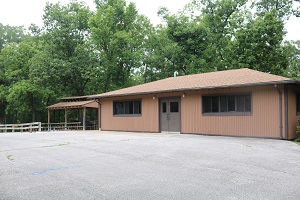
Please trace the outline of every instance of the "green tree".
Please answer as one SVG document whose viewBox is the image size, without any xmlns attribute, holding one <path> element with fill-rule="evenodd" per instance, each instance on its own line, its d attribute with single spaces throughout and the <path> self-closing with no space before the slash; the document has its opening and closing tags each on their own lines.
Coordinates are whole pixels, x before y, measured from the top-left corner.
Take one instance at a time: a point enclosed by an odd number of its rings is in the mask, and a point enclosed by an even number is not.
<svg viewBox="0 0 300 200">
<path fill-rule="evenodd" d="M 18 43 L 22 41 L 25 37 L 24 28 L 21 26 L 16 27 L 7 25 L 4 25 L 0 23 L 0 51 L 6 45 L 12 43 Z"/>
<path fill-rule="evenodd" d="M 2 50 L 0 56 L 0 66 L 3 66 L 3 71 L 6 78 L 8 84 L 10 85 L 15 83 L 21 80 L 28 80 L 29 78 L 29 61 L 37 52 L 38 51 L 36 43 L 30 40 L 24 40 L 24 41 L 18 44 L 19 43 L 12 43 L 8 45 L 5 46 Z"/>
<path fill-rule="evenodd" d="M 164 78 L 170 77 L 176 71 L 180 71 L 180 66 L 178 63 L 178 59 L 181 51 L 179 46 L 174 42 L 168 38 L 167 31 L 166 27 L 159 26 L 155 28 L 153 26 L 149 31 L 147 39 L 145 43 L 145 56 L 143 60 L 143 67 L 140 72 L 144 83 L 153 81 Z"/>
<path fill-rule="evenodd" d="M 293 11 L 293 0 L 258 0 L 255 5 L 257 9 L 257 13 L 259 16 L 263 16 L 268 13 L 276 13 L 276 14 L 279 18 L 284 19 L 284 20 L 289 18 Z"/>
<path fill-rule="evenodd" d="M 9 89 L 9 93 L 7 97 L 8 104 L 7 111 L 13 118 L 12 122 L 16 123 L 18 123 L 26 121 L 30 121 L 35 122 L 37 113 L 43 111 L 46 105 L 44 101 L 45 93 L 47 94 L 40 86 L 32 84 L 31 82 L 26 80 L 22 80 L 15 84 Z"/>
<path fill-rule="evenodd" d="M 284 71 L 288 64 L 287 62 L 287 58 L 284 53 L 281 44 L 283 40 L 285 34 L 283 21 L 277 17 L 275 13 L 266 13 L 264 17 L 259 17 L 247 23 L 245 27 L 237 31 L 235 40 L 233 45 L 231 48 L 234 50 L 232 55 L 233 61 L 238 67 L 246 67 L 265 72 L 277 74 L 282 75 Z"/>
<path fill-rule="evenodd" d="M 1 89 L 0 100 L 0 105 L 1 109 L 0 114 L 0 121 L 3 122 L 7 121 L 11 121 L 12 117 L 8 116 L 6 112 L 8 110 L 9 104 L 8 97 L 10 89 L 15 84 L 20 81 L 29 79 L 29 63 L 30 59 L 34 56 L 37 50 L 35 43 L 31 41 L 28 38 L 20 43 L 14 43 L 6 44 L 2 50 L 0 56 L 0 62 L 1 70 L 0 72 L 2 81 L 0 85 Z"/>
<path fill-rule="evenodd" d="M 287 41 L 284 43 L 284 47 L 283 47 L 287 57 L 288 57 L 288 62 L 289 64 L 286 70 L 285 75 L 288 77 L 295 78 L 293 79 L 300 80 L 300 40 L 297 41 Z"/>
<path fill-rule="evenodd" d="M 5 109 L 6 111 L 7 101 L 8 87 L 5 86 L 0 84 L 0 124 L 5 124 L 6 122 L 6 114 Z"/>
<path fill-rule="evenodd" d="M 2 55 L 2 49 L 7 46 L 12 45 L 13 42 L 15 46 L 16 45 L 22 41 L 27 37 L 24 32 L 24 28 L 22 27 L 17 27 L 6 25 L 4 25 L 0 23 L 0 58 Z M 5 69 L 6 65 L 5 67 L 1 61 L 0 62 L 0 123 L 5 123 L 7 118 L 5 111 L 7 106 L 7 98 L 9 82 L 6 76 Z"/>
<path fill-rule="evenodd" d="M 100 66 L 97 59 L 94 55 L 93 45 L 89 42 L 90 34 L 90 29 L 88 23 L 92 13 L 88 7 L 84 3 L 73 0 L 69 4 L 63 5 L 59 3 L 54 4 L 50 3 L 46 5 L 43 17 L 44 25 L 41 38 L 44 42 L 44 50 L 32 60 L 32 78 L 35 77 L 40 82 L 44 82 L 43 78 L 50 81 L 48 85 L 49 87 L 53 87 L 61 96 L 78 95 L 85 95 L 86 93 L 85 88 L 91 78 L 90 76 L 94 69 Z"/>
<path fill-rule="evenodd" d="M 119 88 L 128 86 L 129 80 L 134 71 L 141 66 L 142 46 L 144 42 L 143 27 L 143 18 L 140 17 L 134 4 L 130 3 L 127 5 L 125 0 L 96 0 L 97 8 L 97 13 L 90 19 L 90 24 L 92 31 L 92 37 L 99 53 L 99 56 L 101 60 L 102 76 L 100 76 L 101 82 L 102 92 L 105 92 Z"/>
</svg>

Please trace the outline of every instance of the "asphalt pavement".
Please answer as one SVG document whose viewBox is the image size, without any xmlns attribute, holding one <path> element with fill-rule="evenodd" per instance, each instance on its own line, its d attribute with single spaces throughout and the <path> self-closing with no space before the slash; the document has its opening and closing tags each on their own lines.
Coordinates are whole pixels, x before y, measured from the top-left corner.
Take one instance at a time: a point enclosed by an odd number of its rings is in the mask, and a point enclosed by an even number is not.
<svg viewBox="0 0 300 200">
<path fill-rule="evenodd" d="M 300 146 L 292 142 L 268 139 L 226 137 L 191 135 L 142 133 L 108 132 L 101 132 L 97 131 L 85 132 L 75 132 L 16 133 L 0 133 L 0 200 L 35 200 L 116 199 L 216 199 L 289 199 L 293 200 L 300 199 Z"/>
</svg>

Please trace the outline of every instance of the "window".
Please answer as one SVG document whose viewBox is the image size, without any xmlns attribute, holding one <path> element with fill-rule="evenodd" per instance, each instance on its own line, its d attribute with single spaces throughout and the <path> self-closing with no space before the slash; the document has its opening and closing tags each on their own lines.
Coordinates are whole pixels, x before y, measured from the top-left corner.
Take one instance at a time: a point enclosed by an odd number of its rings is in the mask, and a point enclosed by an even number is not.
<svg viewBox="0 0 300 200">
<path fill-rule="evenodd" d="M 113 114 L 116 115 L 140 115 L 141 113 L 141 100 L 132 100 L 128 101 L 117 101 L 113 102 Z"/>
<path fill-rule="evenodd" d="M 250 114 L 251 112 L 251 95 L 249 94 L 239 94 L 235 95 L 222 95 L 204 96 L 202 97 L 203 105 L 203 113 L 206 114 L 208 113 L 220 115 L 231 115 L 229 114 L 237 115 Z M 300 112 L 300 107 L 299 108 L 299 114 Z M 299 96 L 299 100 L 300 100 L 300 94 Z M 300 106 L 300 102 L 299 101 L 299 106 Z"/>
<path fill-rule="evenodd" d="M 300 94 L 297 94 L 296 101 L 296 105 L 297 115 L 300 115 Z"/>
<path fill-rule="evenodd" d="M 179 112 L 179 106 L 178 102 L 170 102 L 170 112 Z"/>
<path fill-rule="evenodd" d="M 166 113 L 167 111 L 167 103 L 166 102 L 163 102 L 162 106 L 163 104 L 162 110 L 163 108 L 163 113 Z"/>
</svg>

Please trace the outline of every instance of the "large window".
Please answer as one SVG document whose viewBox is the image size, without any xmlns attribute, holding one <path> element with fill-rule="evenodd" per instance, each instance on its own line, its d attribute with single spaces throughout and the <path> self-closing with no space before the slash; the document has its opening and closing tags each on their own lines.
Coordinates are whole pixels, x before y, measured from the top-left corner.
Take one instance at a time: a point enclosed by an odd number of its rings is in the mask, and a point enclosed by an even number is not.
<svg viewBox="0 0 300 200">
<path fill-rule="evenodd" d="M 130 100 L 126 101 L 114 101 L 113 104 L 113 114 L 116 115 L 140 115 L 141 113 L 141 100 Z"/>
<path fill-rule="evenodd" d="M 230 114 L 236 115 L 251 114 L 252 105 L 251 102 L 251 95 L 249 94 L 238 94 L 234 95 L 220 95 L 204 96 L 202 97 L 203 105 L 203 114 L 207 114 L 226 115 L 232 115 Z"/>
</svg>

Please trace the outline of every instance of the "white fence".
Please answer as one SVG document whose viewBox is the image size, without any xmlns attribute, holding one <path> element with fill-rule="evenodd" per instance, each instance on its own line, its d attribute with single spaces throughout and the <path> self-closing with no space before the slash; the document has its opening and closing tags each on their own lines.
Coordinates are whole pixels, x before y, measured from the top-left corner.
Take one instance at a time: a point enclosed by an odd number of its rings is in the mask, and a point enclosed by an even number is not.
<svg viewBox="0 0 300 200">
<path fill-rule="evenodd" d="M 36 122 L 34 123 L 18 124 L 0 124 L 0 132 L 16 132 L 16 131 L 20 132 L 27 131 L 25 132 L 41 131 L 42 125 L 41 127 L 41 122 Z"/>
<path fill-rule="evenodd" d="M 45 131 L 56 131 L 73 130 L 83 130 L 83 127 L 81 122 L 72 122 L 67 123 L 61 122 L 63 123 L 42 123 L 42 130 Z"/>
</svg>

